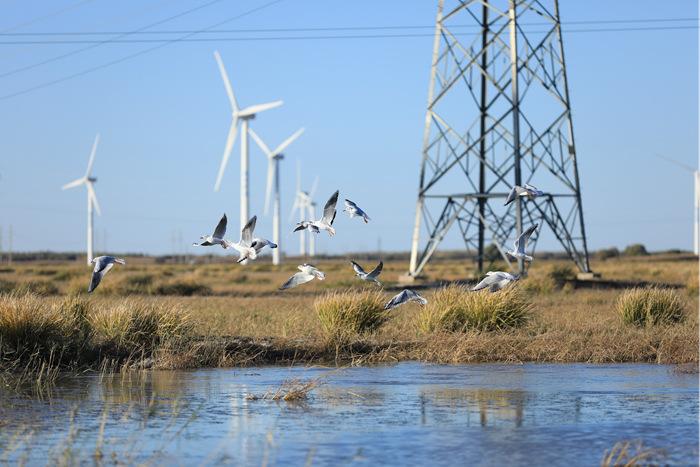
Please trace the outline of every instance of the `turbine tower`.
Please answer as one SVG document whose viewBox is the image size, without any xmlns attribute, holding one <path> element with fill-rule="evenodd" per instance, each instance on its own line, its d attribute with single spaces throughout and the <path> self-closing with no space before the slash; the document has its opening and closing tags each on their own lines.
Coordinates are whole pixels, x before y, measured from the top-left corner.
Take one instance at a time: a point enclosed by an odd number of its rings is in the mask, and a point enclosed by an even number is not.
<svg viewBox="0 0 700 467">
<path fill-rule="evenodd" d="M 318 177 L 315 178 L 311 191 L 308 192 L 301 189 L 301 173 L 299 161 L 297 159 L 297 180 L 296 193 L 294 203 L 290 212 L 289 220 L 291 223 L 295 211 L 298 211 L 299 217 L 299 221 L 309 220 L 314 219 L 315 210 L 314 208 L 315 204 L 312 199 L 318 184 Z M 307 255 L 306 242 L 307 229 L 299 231 L 300 244 L 299 255 L 303 257 Z M 309 256 L 313 257 L 315 254 L 315 239 L 310 231 L 308 231 L 309 239 Z"/>
<path fill-rule="evenodd" d="M 86 185 L 87 197 L 87 265 L 91 264 L 93 257 L 93 209 L 97 210 L 97 215 L 101 215 L 100 209 L 94 188 L 94 183 L 98 180 L 92 174 L 92 169 L 94 162 L 96 151 L 99 141 L 99 134 L 97 134 L 90 154 L 87 169 L 84 176 L 65 185 L 61 188 L 64 190 L 76 187 L 82 185 Z"/>
<path fill-rule="evenodd" d="M 268 160 L 268 166 L 264 214 L 268 215 L 270 195 L 274 184 L 273 226 L 273 241 L 278 247 L 272 250 L 272 257 L 274 266 L 280 264 L 280 252 L 281 248 L 280 239 L 280 227 L 281 223 L 280 212 L 280 184 L 279 163 L 284 158 L 283 151 L 305 131 L 303 127 L 289 137 L 272 151 L 251 128 L 249 131 L 251 135 Z"/>
<path fill-rule="evenodd" d="M 451 232 L 464 243 L 467 250 L 476 252 L 477 268 L 482 272 L 484 265 L 484 248 L 488 237 L 499 249 L 534 223 L 548 227 L 581 272 L 590 273 L 582 206 L 558 4 L 558 0 L 438 0 L 438 4 L 415 220 L 408 278 L 413 279 L 420 274 L 441 242 Z M 507 207 L 503 205 L 512 185 L 533 184 L 544 190 L 546 195 L 531 200 L 519 198 Z M 419 251 L 421 226 L 426 228 L 428 236 L 426 245 Z M 480 30 L 476 35 L 464 35 L 463 25 L 473 25 Z M 525 264 L 520 260 L 517 266 L 518 273 L 525 273 Z M 539 232 L 531 237 L 530 246 L 534 250 Z"/>
<path fill-rule="evenodd" d="M 217 62 L 232 109 L 232 121 L 214 188 L 215 191 L 219 191 L 223 175 L 234 145 L 239 125 L 241 126 L 241 151 L 240 174 L 241 179 L 240 188 L 240 226 L 242 231 L 249 219 L 249 164 L 248 135 L 249 121 L 255 118 L 256 114 L 283 105 L 283 100 L 254 105 L 241 109 L 238 106 L 230 81 L 219 52 L 215 50 L 214 55 Z"/>
</svg>

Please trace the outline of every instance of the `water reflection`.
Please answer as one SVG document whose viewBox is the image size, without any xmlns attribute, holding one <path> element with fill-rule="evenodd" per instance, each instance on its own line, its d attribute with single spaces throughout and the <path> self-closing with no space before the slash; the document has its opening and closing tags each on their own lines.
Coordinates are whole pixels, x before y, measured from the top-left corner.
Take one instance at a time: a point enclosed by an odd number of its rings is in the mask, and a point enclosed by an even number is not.
<svg viewBox="0 0 700 467">
<path fill-rule="evenodd" d="M 646 445 L 667 449 L 673 464 L 697 461 L 698 380 L 695 375 L 677 375 L 658 365 L 473 365 L 449 366 L 406 363 L 401 365 L 354 368 L 338 371 L 315 368 L 273 368 L 138 372 L 103 376 L 85 375 L 67 380 L 54 390 L 51 398 L 39 401 L 0 393 L 0 462 L 54 463 L 61 461 L 67 449 L 73 461 L 89 463 L 98 454 L 122 463 L 269 464 L 329 464 L 363 462 L 375 464 L 550 464 L 568 459 L 570 464 L 598 464 L 605 450 L 621 439 L 643 439 Z M 305 403 L 297 404 L 247 399 L 248 394 L 263 394 L 291 378 L 322 378 L 324 382 Z"/>
</svg>

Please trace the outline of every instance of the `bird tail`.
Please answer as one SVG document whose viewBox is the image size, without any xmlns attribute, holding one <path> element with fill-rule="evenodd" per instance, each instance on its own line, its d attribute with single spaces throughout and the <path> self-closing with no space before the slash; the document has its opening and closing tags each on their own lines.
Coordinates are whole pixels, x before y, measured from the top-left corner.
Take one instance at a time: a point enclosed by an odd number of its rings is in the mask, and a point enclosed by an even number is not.
<svg viewBox="0 0 700 467">
<path fill-rule="evenodd" d="M 124 265 L 126 264 L 126 261 L 124 259 L 120 258 L 116 258 L 115 261 L 115 262 L 119 264 Z"/>
</svg>

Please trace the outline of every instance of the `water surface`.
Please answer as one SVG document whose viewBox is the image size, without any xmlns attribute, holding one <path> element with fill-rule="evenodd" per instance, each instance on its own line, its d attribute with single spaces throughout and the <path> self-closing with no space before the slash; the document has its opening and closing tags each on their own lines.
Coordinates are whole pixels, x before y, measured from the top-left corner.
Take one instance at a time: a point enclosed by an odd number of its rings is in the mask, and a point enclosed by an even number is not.
<svg viewBox="0 0 700 467">
<path fill-rule="evenodd" d="M 622 440 L 641 440 L 646 447 L 665 449 L 667 463 L 697 466 L 698 452 L 698 375 L 676 374 L 670 366 L 630 364 L 611 365 L 557 364 L 497 365 L 437 365 L 414 363 L 342 369 L 281 367 L 132 373 L 128 376 L 103 377 L 90 375 L 69 378 L 42 401 L 0 394 L 0 460 L 47 464 L 61 459 L 91 464 L 94 460 L 184 465 L 220 464 L 249 465 L 274 464 L 357 465 L 598 465 L 607 449 Z M 320 378 L 325 383 L 313 391 L 305 404 L 247 399 L 247 395 L 261 395 L 291 378 Z"/>
</svg>

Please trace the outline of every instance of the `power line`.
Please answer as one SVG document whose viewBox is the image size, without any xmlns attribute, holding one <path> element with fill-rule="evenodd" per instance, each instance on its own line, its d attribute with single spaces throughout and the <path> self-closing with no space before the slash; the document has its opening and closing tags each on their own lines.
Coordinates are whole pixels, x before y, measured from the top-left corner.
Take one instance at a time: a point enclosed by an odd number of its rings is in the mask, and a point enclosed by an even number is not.
<svg viewBox="0 0 700 467">
<path fill-rule="evenodd" d="M 171 44 L 182 41 L 199 32 L 197 31 L 156 45 L 105 63 L 91 67 L 75 73 L 68 75 L 12 93 L 0 96 L 0 100 L 5 100 L 22 95 L 82 76 L 86 75 L 148 53 L 159 49 Z M 201 31 L 206 31 L 256 12 L 283 1 L 284 0 L 275 0 L 251 9 L 202 29 Z"/>
<path fill-rule="evenodd" d="M 95 40 L 63 40 L 47 41 L 43 40 L 21 41 L 0 41 L 0 45 L 54 45 L 77 44 L 129 44 L 152 43 L 191 42 L 240 42 L 271 41 L 304 40 L 324 40 L 359 39 L 406 38 L 435 37 L 433 33 L 406 33 L 404 34 L 371 34 L 349 35 L 323 35 L 239 37 L 198 38 L 176 39 L 134 39 L 99 41 Z M 607 28 L 563 30 L 564 33 L 618 32 L 639 31 L 698 30 L 698 25 L 690 26 L 651 27 L 629 28 Z M 453 36 L 468 36 L 481 35 L 475 31 L 474 33 L 454 33 Z M 523 31 L 530 34 L 546 33 L 550 30 L 536 31 L 532 30 Z M 199 34 L 199 32 L 193 32 L 189 35 Z M 0 73 L 0 77 L 6 76 Z"/>
<path fill-rule="evenodd" d="M 93 0 L 81 0 L 69 5 L 53 11 L 47 14 L 40 16 L 34 18 L 4 29 L 2 30 L 2 34 L 7 34 L 12 31 L 22 28 L 43 20 L 60 15 L 71 10 L 79 7 Z"/>
<path fill-rule="evenodd" d="M 0 73 L 1 78 L 25 71 L 66 58 L 76 55 L 85 51 L 93 49 L 101 45 L 106 44 L 127 36 L 141 32 L 152 27 L 157 26 L 210 6 L 223 0 L 210 0 L 210 1 L 166 18 L 157 21 L 144 26 L 136 30 L 118 34 L 115 38 L 89 42 L 84 42 L 91 44 L 86 47 L 81 48 L 59 55 L 28 65 L 5 72 Z"/>
<path fill-rule="evenodd" d="M 132 31 L 76 31 L 42 32 L 0 33 L 0 36 L 16 37 L 21 36 L 79 36 L 102 35 L 130 35 L 134 34 L 145 35 L 204 33 L 260 33 L 283 32 L 313 32 L 336 31 L 360 31 L 414 29 L 434 29 L 435 25 L 382 25 L 378 26 L 349 26 L 327 27 L 281 28 L 231 29 L 222 29 L 203 31 L 190 30 Z M 683 18 L 669 18 L 627 19 L 607 20 L 599 19 L 561 22 L 562 26 L 570 25 L 623 24 L 653 23 L 698 21 L 698 17 L 687 17 Z M 543 26 L 552 25 L 552 22 L 532 22 L 528 23 L 521 23 L 522 26 Z M 450 25 L 450 29 L 461 28 L 477 28 L 475 25 L 458 25 Z"/>
</svg>

